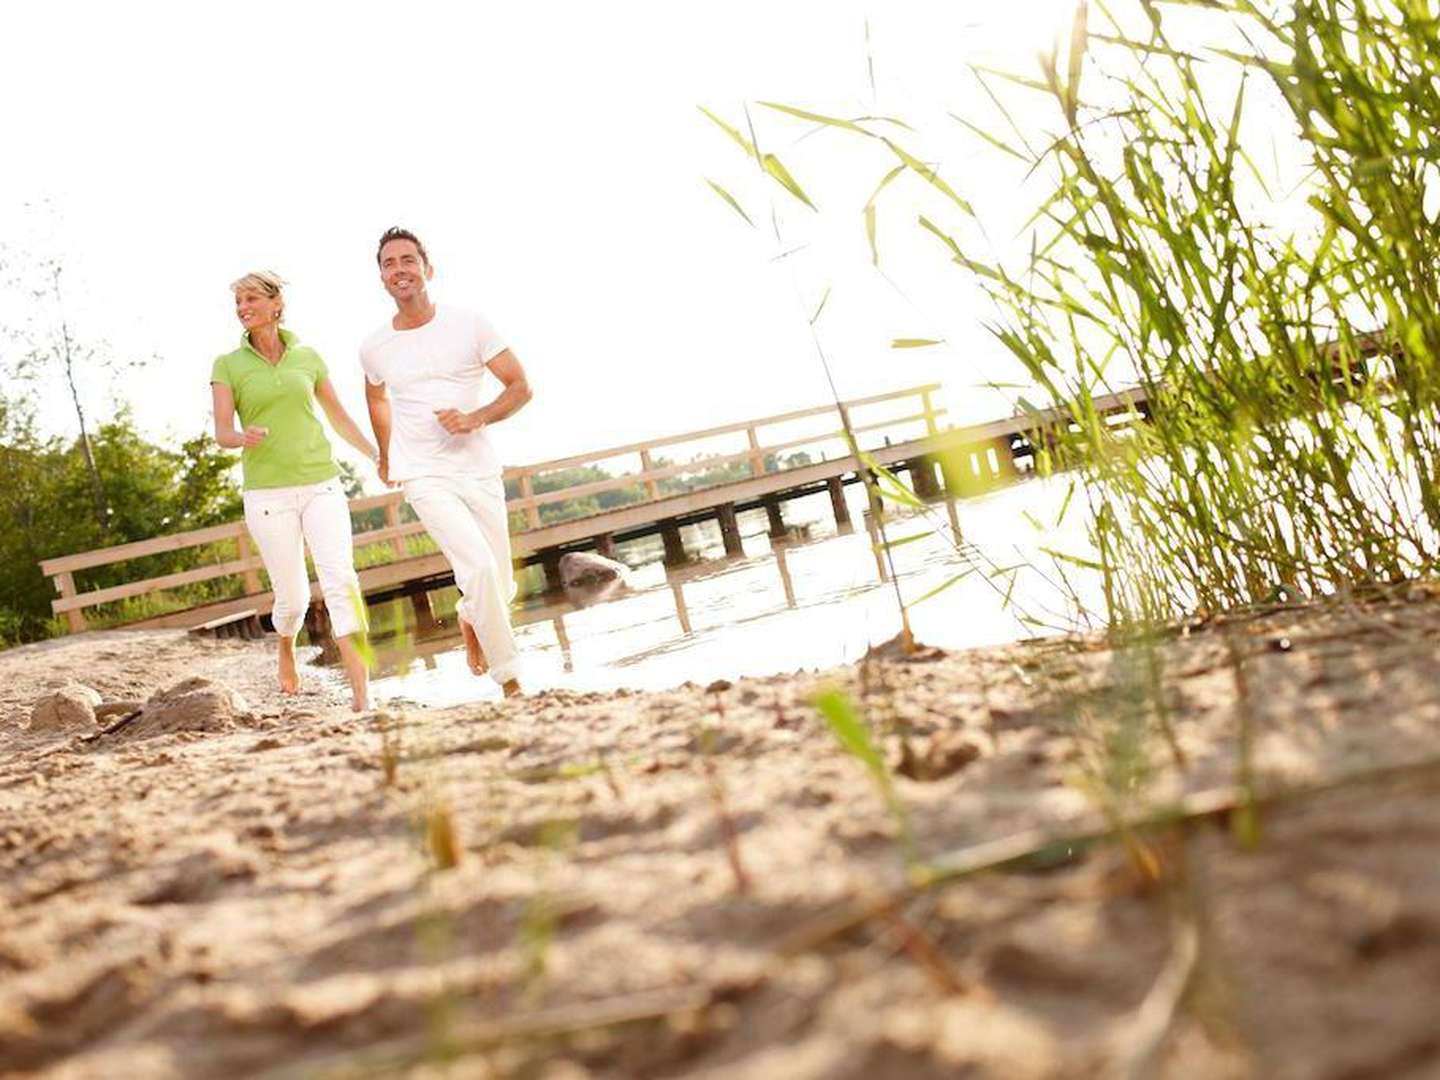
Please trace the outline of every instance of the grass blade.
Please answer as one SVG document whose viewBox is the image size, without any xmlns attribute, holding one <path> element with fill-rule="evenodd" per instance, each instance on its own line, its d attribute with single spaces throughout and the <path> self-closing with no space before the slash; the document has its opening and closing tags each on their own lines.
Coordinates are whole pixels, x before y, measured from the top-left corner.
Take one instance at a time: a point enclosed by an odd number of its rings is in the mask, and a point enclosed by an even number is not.
<svg viewBox="0 0 1440 1080">
<path fill-rule="evenodd" d="M 745 222 L 753 228 L 755 224 L 731 193 L 712 179 L 706 178 L 706 183 L 727 203 L 740 215 Z"/>
</svg>

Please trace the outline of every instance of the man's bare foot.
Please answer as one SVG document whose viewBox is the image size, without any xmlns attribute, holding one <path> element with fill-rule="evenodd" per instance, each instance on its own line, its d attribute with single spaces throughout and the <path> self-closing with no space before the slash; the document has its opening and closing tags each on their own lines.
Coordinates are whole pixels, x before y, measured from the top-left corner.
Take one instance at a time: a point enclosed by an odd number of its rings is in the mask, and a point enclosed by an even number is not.
<svg viewBox="0 0 1440 1080">
<path fill-rule="evenodd" d="M 473 627 L 465 619 L 458 619 L 466 648 L 467 662 L 472 674 L 477 676 L 484 675 L 488 670 L 488 662 Z"/>
<path fill-rule="evenodd" d="M 351 707 L 352 712 L 359 713 L 367 712 L 371 708 L 367 692 L 367 694 L 353 697 Z"/>
<path fill-rule="evenodd" d="M 502 685 L 502 690 L 505 698 L 510 698 L 522 696 L 523 692 L 518 679 L 513 678 L 505 681 Z"/>
<path fill-rule="evenodd" d="M 278 681 L 281 692 L 286 695 L 293 695 L 299 693 L 300 683 L 296 663 L 293 638 L 280 638 L 279 657 Z"/>
</svg>

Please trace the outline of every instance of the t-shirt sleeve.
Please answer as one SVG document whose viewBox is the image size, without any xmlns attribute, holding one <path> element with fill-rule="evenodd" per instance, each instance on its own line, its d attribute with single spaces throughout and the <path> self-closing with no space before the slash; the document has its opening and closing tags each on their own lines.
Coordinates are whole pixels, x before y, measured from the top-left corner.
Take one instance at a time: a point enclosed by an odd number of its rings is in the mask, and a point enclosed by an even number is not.
<svg viewBox="0 0 1440 1080">
<path fill-rule="evenodd" d="M 361 367 L 366 379 L 369 384 L 378 386 L 384 384 L 384 380 L 378 371 L 371 350 L 363 345 L 359 351 L 359 358 Z"/>
<path fill-rule="evenodd" d="M 506 343 L 490 322 L 482 315 L 475 313 L 475 337 L 477 353 L 482 364 L 488 365 L 494 358 L 507 349 Z"/>
<path fill-rule="evenodd" d="M 227 356 L 221 355 L 214 360 L 210 379 L 211 383 L 219 383 L 225 385 L 233 390 L 233 382 L 228 369 Z"/>
<path fill-rule="evenodd" d="M 315 374 L 314 381 L 314 385 L 318 386 L 321 382 L 325 381 L 329 378 L 327 366 L 319 353 L 312 349 L 311 353 L 313 360 L 313 365 Z"/>
</svg>

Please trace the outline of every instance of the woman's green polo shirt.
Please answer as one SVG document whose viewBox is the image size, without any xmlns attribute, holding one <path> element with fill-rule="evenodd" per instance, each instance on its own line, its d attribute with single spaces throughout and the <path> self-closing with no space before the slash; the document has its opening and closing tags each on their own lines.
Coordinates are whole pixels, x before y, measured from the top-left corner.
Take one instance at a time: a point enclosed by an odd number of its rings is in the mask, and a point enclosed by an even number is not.
<svg viewBox="0 0 1440 1080">
<path fill-rule="evenodd" d="M 242 450 L 244 489 L 298 486 L 322 482 L 338 476 L 340 471 L 316 409 L 315 387 L 328 377 L 328 370 L 316 350 L 301 344 L 290 330 L 279 330 L 285 350 L 278 364 L 272 365 L 250 345 L 248 334 L 243 335 L 241 348 L 215 359 L 210 380 L 230 387 L 242 427 L 267 427 L 269 434 L 259 445 Z"/>
</svg>

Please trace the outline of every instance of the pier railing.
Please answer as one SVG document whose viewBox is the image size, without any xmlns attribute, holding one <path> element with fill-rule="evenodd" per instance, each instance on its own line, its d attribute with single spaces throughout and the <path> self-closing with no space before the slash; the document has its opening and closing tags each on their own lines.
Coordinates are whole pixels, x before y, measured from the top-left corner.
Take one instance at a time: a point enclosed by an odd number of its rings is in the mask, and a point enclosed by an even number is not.
<svg viewBox="0 0 1440 1080">
<path fill-rule="evenodd" d="M 902 390 L 733 423 L 508 469 L 503 476 L 518 488 L 519 495 L 506 501 L 509 509 L 523 518 L 521 534 L 543 528 L 540 507 L 614 490 L 632 489 L 631 506 L 661 501 L 673 492 L 661 489 L 661 482 L 688 474 L 702 474 L 741 465 L 748 477 L 781 470 L 780 453 L 842 441 L 847 420 L 863 446 L 886 441 L 885 433 L 922 425 L 929 436 L 939 433 L 938 419 L 947 411 L 934 405 L 937 383 Z M 238 579 L 245 595 L 262 593 L 262 560 L 252 548 L 243 520 L 44 560 L 39 564 L 43 573 L 53 579 L 58 598 L 51 603 L 54 614 L 63 616 L 70 632 L 86 629 L 86 609 L 220 579 Z M 405 521 L 402 516 L 403 492 L 394 490 L 349 500 L 352 515 L 382 509 L 385 525 L 354 534 L 356 548 L 387 544 L 391 562 L 411 556 L 411 538 L 426 533 L 420 521 Z M 153 555 L 211 547 L 215 561 L 175 572 L 82 591 L 75 574 Z M 536 493 L 537 480 L 551 473 L 628 459 L 639 465 L 638 470 Z M 745 446 L 737 451 L 698 454 L 683 462 L 666 460 L 660 451 L 675 453 L 687 445 L 745 434 Z M 765 441 L 762 431 L 822 417 L 835 417 L 817 432 Z M 886 404 L 904 404 L 902 415 L 876 418 L 874 408 Z M 719 486 L 735 480 L 733 473 L 722 472 L 710 485 Z"/>
</svg>

